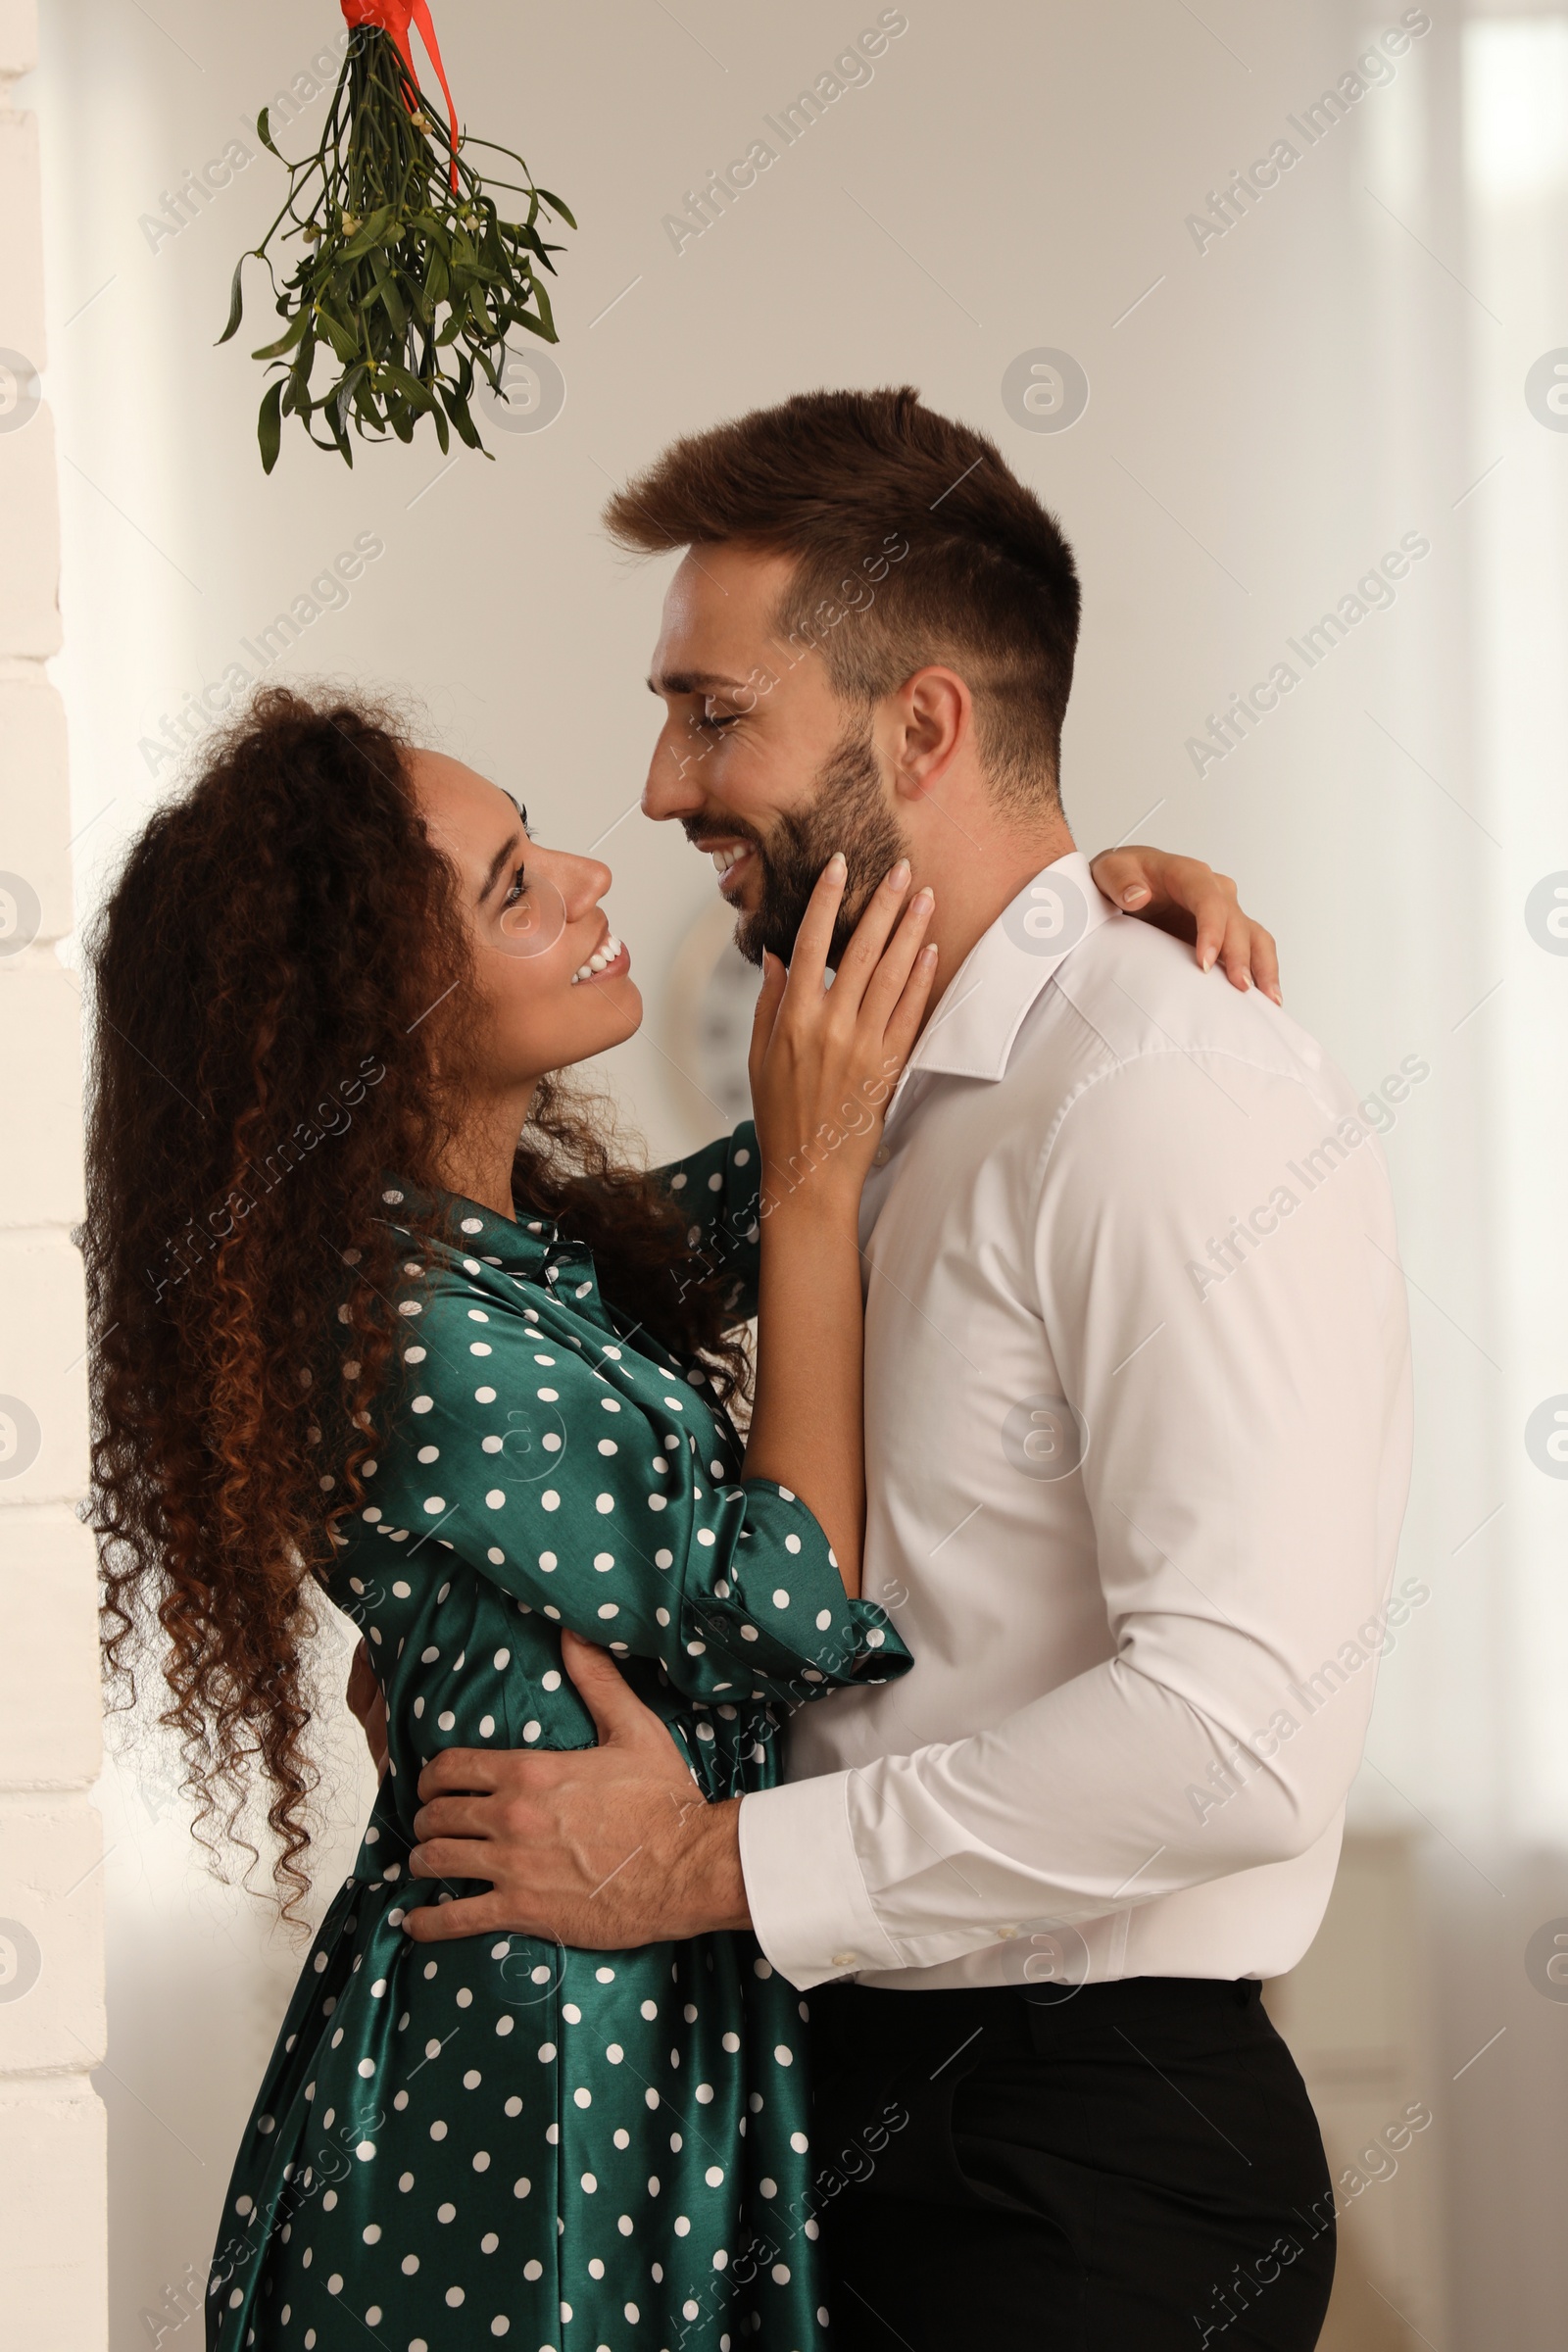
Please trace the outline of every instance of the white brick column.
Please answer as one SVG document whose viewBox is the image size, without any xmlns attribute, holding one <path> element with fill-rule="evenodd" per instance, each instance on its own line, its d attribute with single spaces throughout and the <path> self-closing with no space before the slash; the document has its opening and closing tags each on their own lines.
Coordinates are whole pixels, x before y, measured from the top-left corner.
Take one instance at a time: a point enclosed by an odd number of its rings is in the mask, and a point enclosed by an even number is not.
<svg viewBox="0 0 1568 2352">
<path fill-rule="evenodd" d="M 64 712 L 42 665 L 60 644 L 56 470 L 52 426 L 33 372 L 45 362 L 36 121 L 11 107 L 11 81 L 34 64 L 35 0 L 0 0 L 0 2307 L 5 2340 L 37 2352 L 96 2352 L 106 2343 L 105 2116 L 87 2076 L 104 2049 L 100 1822 L 87 1797 L 99 1761 L 93 1543 L 72 1507 L 84 1486 L 86 1422 L 82 1280 L 69 1229 L 81 1215 L 78 995 L 54 947 L 71 926 L 70 814 Z"/>
</svg>

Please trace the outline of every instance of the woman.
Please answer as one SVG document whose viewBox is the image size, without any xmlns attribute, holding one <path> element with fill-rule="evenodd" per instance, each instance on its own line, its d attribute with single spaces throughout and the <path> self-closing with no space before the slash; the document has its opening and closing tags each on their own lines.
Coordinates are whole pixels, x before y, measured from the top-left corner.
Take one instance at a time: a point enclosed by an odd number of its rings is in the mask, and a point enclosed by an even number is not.
<svg viewBox="0 0 1568 2352">
<path fill-rule="evenodd" d="M 751 1065 L 758 1121 L 672 1169 L 635 1174 L 554 1074 L 632 1034 L 641 1003 L 600 907 L 607 868 L 533 846 L 509 796 L 352 702 L 318 709 L 281 691 L 262 697 L 186 797 L 159 813 L 133 850 L 94 942 L 98 1011 L 87 1250 L 98 1343 L 96 1474 L 112 1657 L 156 1638 L 204 1823 L 244 1838 L 253 1777 L 265 1790 L 286 1910 L 306 1886 L 310 1639 L 322 1590 L 362 1625 L 386 1709 L 387 1769 L 355 1869 L 328 1911 L 285 2020 L 231 2182 L 208 2302 L 212 2352 L 370 2341 L 412 2352 L 514 2335 L 527 2346 L 820 2344 L 809 2234 L 758 2263 L 809 2178 L 797 1996 L 739 1935 L 606 1955 L 507 1936 L 423 1950 L 403 1932 L 411 1908 L 462 1890 L 405 1877 L 418 1771 L 439 1744 L 582 1746 L 594 1734 L 562 1662 L 574 1636 L 607 1643 L 672 1732 L 704 1798 L 769 1785 L 781 1710 L 909 1663 L 880 1612 L 860 1598 L 858 1197 L 889 1081 L 914 1040 L 933 983 L 928 899 L 897 868 L 872 897 L 826 1000 L 823 959 L 844 885 L 839 859 L 822 876 L 789 968 L 766 963 Z M 833 1119 L 842 1140 L 807 1180 L 759 1200 L 759 1178 Z M 760 1287 L 755 1403 L 744 1443 L 724 1411 Z M 1210 908 L 1232 968 L 1249 947 L 1220 902 Z M 1103 877 L 1159 905 L 1137 870 Z"/>
</svg>

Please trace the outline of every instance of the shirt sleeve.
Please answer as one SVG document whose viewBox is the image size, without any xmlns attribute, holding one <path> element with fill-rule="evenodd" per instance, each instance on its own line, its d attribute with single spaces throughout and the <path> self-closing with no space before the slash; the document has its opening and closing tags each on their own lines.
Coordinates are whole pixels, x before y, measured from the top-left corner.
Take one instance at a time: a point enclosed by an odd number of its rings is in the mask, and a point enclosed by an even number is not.
<svg viewBox="0 0 1568 2352">
<path fill-rule="evenodd" d="M 750 1320 L 757 1312 L 760 1254 L 759 1200 L 761 1162 L 754 1125 L 749 1119 L 700 1152 L 654 1170 L 686 1216 L 691 1277 L 700 1280 L 716 1277 L 725 1285 L 724 1297 L 739 1321 Z"/>
<path fill-rule="evenodd" d="M 879 1606 L 848 1595 L 825 1534 L 802 1498 L 774 1482 L 728 1477 L 711 1417 L 696 1388 L 624 1348 L 588 1354 L 557 1319 L 564 1314 L 543 1293 L 531 1319 L 524 1296 L 514 1308 L 445 1272 L 430 1286 L 421 1330 L 431 1376 L 404 1406 L 416 1419 L 420 1462 L 405 1446 L 376 1486 L 379 1516 L 391 1509 L 456 1551 L 514 1597 L 617 1653 L 657 1659 L 687 1697 L 804 1701 L 844 1684 L 886 1679 L 907 1666 L 907 1656 Z M 476 1392 L 463 1372 L 472 1350 L 482 1349 L 483 1380 Z"/>
<path fill-rule="evenodd" d="M 801 1989 L 846 1970 L 927 1968 L 1027 1934 L 1090 1919 L 1304 1853 L 1337 1829 L 1366 1731 L 1409 1463 L 1408 1339 L 1386 1174 L 1375 1140 L 1302 1085 L 1219 1055 L 1207 1071 L 1174 1051 L 1125 1063 L 1079 1096 L 1040 1167 L 1026 1235 L 1045 1346 L 1076 1432 L 1112 1655 L 974 1736 L 746 1797 L 740 1849 L 755 1922 L 767 1956 Z M 1325 1125 L 1345 1147 L 1324 1154 Z"/>
</svg>

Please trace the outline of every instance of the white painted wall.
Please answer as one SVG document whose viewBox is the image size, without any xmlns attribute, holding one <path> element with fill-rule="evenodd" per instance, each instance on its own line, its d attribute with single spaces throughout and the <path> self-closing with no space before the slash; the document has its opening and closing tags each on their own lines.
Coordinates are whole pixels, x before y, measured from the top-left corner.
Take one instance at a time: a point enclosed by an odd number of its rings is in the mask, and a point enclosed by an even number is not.
<svg viewBox="0 0 1568 2352">
<path fill-rule="evenodd" d="M 13 85 L 35 59 L 32 0 L 0 1 L 0 2300 L 6 2339 L 46 2352 L 89 2352 L 105 2343 L 105 2115 L 89 2076 L 104 2050 L 101 1823 L 86 1793 L 99 1769 L 92 1544 L 72 1510 L 85 1479 L 84 1337 L 80 1269 L 68 1230 L 80 1211 L 77 989 L 54 949 L 73 924 L 65 710 L 44 667 L 60 646 L 55 430 L 37 379 L 47 358 L 36 122 L 13 105 Z"/>
<path fill-rule="evenodd" d="M 265 482 L 251 439 L 262 371 L 218 334 L 234 257 L 270 217 L 280 173 L 260 154 L 172 236 L 142 225 L 337 29 L 329 0 L 217 12 L 190 0 L 49 0 L 40 74 L 51 310 L 48 390 L 60 430 L 67 646 L 55 668 L 71 716 L 77 892 L 87 906 L 172 767 L 142 748 L 362 531 L 386 550 L 278 665 L 385 682 L 422 696 L 439 739 L 523 793 L 547 840 L 601 846 L 618 872 L 612 912 L 656 1002 L 711 883 L 680 840 L 633 813 L 652 732 L 642 684 L 662 574 L 611 557 L 595 525 L 604 493 L 672 434 L 806 385 L 904 381 L 986 427 L 1063 514 L 1086 574 L 1087 630 L 1065 748 L 1068 809 L 1089 848 L 1133 830 L 1213 857 L 1282 934 L 1290 1005 L 1367 1087 L 1412 1055 L 1429 1064 L 1389 1138 L 1412 1287 L 1422 1433 L 1403 1567 L 1431 1587 L 1387 1663 L 1355 1817 L 1367 1836 L 1415 1838 L 1424 1989 L 1399 2047 L 1436 2118 L 1423 2145 L 1448 2275 L 1418 2283 L 1443 2348 L 1555 2345 L 1568 2279 L 1565 2012 L 1526 1972 L 1531 1936 L 1568 1910 L 1565 1485 L 1525 1450 L 1530 1414 L 1567 1388 L 1562 1075 L 1568 960 L 1526 927 L 1529 893 L 1568 863 L 1561 758 L 1568 438 L 1526 408 L 1526 370 L 1567 339 L 1563 15 L 1433 5 L 1434 27 L 1224 235 L 1200 246 L 1185 222 L 1401 15 L 1320 0 L 1298 5 L 907 1 L 908 31 L 717 223 L 677 252 L 662 221 L 877 16 L 870 3 L 602 0 L 558 10 L 444 0 L 439 26 L 458 105 L 479 132 L 515 141 L 580 213 L 558 296 L 566 406 L 546 431 L 495 435 L 496 462 L 367 450 L 353 471 L 300 445 Z M 231 2150 L 295 1963 L 253 1905 L 195 1873 L 157 1745 L 106 1781 L 113 2071 L 98 2076 L 112 2116 L 116 2352 L 187 2331 L 182 2280 L 205 2262 Z M 1187 742 L 1410 531 L 1432 552 L 1242 745 L 1197 774 Z M 1060 435 L 1024 429 L 1001 397 L 1008 365 L 1041 346 L 1073 353 L 1092 387 L 1086 415 Z M 621 1093 L 660 1152 L 688 1141 L 688 1103 L 653 1023 L 615 1064 Z M 352 1743 L 330 1749 L 329 1879 L 365 1795 Z M 23 1212 L 29 1230 L 68 1215 L 69 1104 L 61 1143 Z M 0 497 L 49 495 L 7 483 L 15 450 L 46 469 L 44 417 L 0 444 Z M 27 1019 L 39 1091 L 63 1088 L 70 1057 Z M 1372 1924 L 1368 1970 L 1402 1982 L 1405 1953 Z M 58 843 L 21 836 L 0 863 L 48 865 Z M 37 1245 L 68 1294 L 74 1277 L 58 1237 Z"/>
</svg>

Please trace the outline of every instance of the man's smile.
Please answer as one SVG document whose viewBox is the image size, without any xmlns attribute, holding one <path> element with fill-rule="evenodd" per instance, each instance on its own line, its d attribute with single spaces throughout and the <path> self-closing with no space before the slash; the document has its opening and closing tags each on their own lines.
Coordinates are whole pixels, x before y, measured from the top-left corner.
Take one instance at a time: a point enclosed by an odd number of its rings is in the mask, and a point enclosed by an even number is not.
<svg viewBox="0 0 1568 2352">
<path fill-rule="evenodd" d="M 689 833 L 688 837 L 696 850 L 710 857 L 721 894 L 732 903 L 738 903 L 745 880 L 757 862 L 757 845 L 750 840 L 733 835 L 713 834 L 701 835 Z"/>
<path fill-rule="evenodd" d="M 755 860 L 755 846 L 747 842 L 729 842 L 721 844 L 706 844 L 712 860 L 721 893 L 727 898 L 735 898 L 743 884 L 747 870 Z"/>
</svg>

